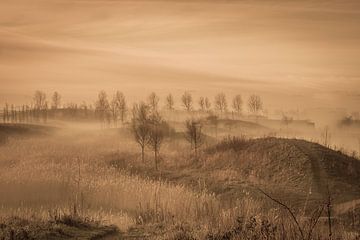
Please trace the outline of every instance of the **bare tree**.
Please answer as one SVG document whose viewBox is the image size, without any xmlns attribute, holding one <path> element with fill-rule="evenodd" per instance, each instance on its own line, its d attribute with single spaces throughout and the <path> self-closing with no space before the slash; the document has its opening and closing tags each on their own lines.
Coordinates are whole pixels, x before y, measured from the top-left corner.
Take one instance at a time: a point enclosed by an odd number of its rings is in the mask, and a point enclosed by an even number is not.
<svg viewBox="0 0 360 240">
<path fill-rule="evenodd" d="M 2 115 L 3 121 L 3 123 L 6 123 L 6 110 L 4 106 Z"/>
<path fill-rule="evenodd" d="M 48 104 L 46 101 L 45 104 L 43 111 L 42 109 L 42 114 L 43 122 L 46 123 L 48 118 Z"/>
<path fill-rule="evenodd" d="M 219 94 L 215 96 L 215 102 L 214 100 L 215 109 L 221 113 L 225 113 L 227 110 L 227 104 L 226 97 L 224 93 L 219 93 Z"/>
<path fill-rule="evenodd" d="M 110 101 L 109 110 L 110 110 L 112 119 L 115 127 L 117 127 L 117 123 L 119 116 L 119 111 L 115 97 L 115 94 L 114 96 L 111 102 Z"/>
<path fill-rule="evenodd" d="M 171 93 L 166 97 L 166 108 L 169 110 L 174 110 L 174 99 Z"/>
<path fill-rule="evenodd" d="M 192 145 L 190 146 L 194 149 L 195 155 L 196 157 L 198 152 L 199 147 L 203 144 L 204 138 L 204 137 L 202 133 L 202 125 L 200 121 L 195 120 L 191 119 L 192 120 L 187 120 L 185 123 L 186 130 L 185 131 L 185 137 L 187 141 Z"/>
<path fill-rule="evenodd" d="M 11 105 L 11 122 L 14 123 L 15 121 L 15 107 L 12 103 Z"/>
<path fill-rule="evenodd" d="M 149 147 L 153 150 L 154 154 L 154 157 L 155 169 L 158 170 L 158 158 L 161 146 L 165 135 L 162 126 L 163 121 L 160 115 L 156 112 L 151 115 L 148 121 L 149 122 L 148 127 L 149 125 L 149 138 L 147 143 Z"/>
<path fill-rule="evenodd" d="M 132 120 L 132 125 L 131 123 L 132 130 L 135 140 L 139 145 L 141 148 L 141 156 L 143 163 L 145 159 L 145 148 L 149 141 L 149 134 L 150 132 L 148 123 L 149 115 L 149 106 L 142 102 L 134 105 L 132 112 L 133 115 Z"/>
<path fill-rule="evenodd" d="M 25 107 L 25 122 L 27 122 L 31 121 L 30 110 L 30 108 L 27 104 Z"/>
<path fill-rule="evenodd" d="M 184 92 L 184 94 L 182 96 L 182 101 L 183 105 L 187 111 L 191 111 L 192 109 L 192 104 L 193 100 L 192 99 L 192 95 L 188 92 Z"/>
<path fill-rule="evenodd" d="M 37 90 L 34 95 L 33 99 L 34 103 L 34 108 L 36 113 L 36 117 L 38 121 L 40 117 L 44 117 L 43 118 L 45 122 L 45 118 L 44 118 L 47 113 L 47 108 L 46 95 L 44 92 Z"/>
<path fill-rule="evenodd" d="M 34 95 L 33 99 L 34 103 L 34 107 L 37 109 L 43 109 L 45 107 L 46 101 L 46 94 L 44 92 L 37 90 Z"/>
<path fill-rule="evenodd" d="M 233 110 L 239 115 L 241 114 L 242 109 L 242 105 L 243 103 L 241 95 L 237 94 L 239 95 L 237 95 L 233 98 L 232 105 Z"/>
<path fill-rule="evenodd" d="M 21 106 L 20 115 L 20 122 L 25 122 L 25 106 L 23 105 Z"/>
<path fill-rule="evenodd" d="M 205 98 L 201 96 L 198 103 L 199 103 L 199 106 L 201 111 L 205 111 L 206 107 L 205 102 Z"/>
<path fill-rule="evenodd" d="M 61 97 L 59 93 L 55 91 L 53 94 L 52 99 L 51 109 L 57 110 L 60 106 L 61 102 Z"/>
<path fill-rule="evenodd" d="M 113 98 L 110 104 L 110 109 L 114 124 L 117 126 L 117 122 L 119 118 L 119 116 L 123 124 L 124 121 L 124 117 L 125 119 L 127 109 L 126 105 L 126 101 L 124 96 L 122 92 L 118 91 L 117 91 L 113 97 Z"/>
<path fill-rule="evenodd" d="M 151 110 L 153 113 L 157 112 L 158 108 L 158 104 L 160 99 L 159 98 L 156 94 L 157 93 L 152 92 L 148 97 L 148 105 L 150 106 Z"/>
<path fill-rule="evenodd" d="M 211 109 L 211 104 L 210 100 L 206 97 L 205 98 L 205 108 L 208 113 Z"/>
<path fill-rule="evenodd" d="M 128 109 L 127 111 L 127 106 L 125 97 L 123 93 L 118 91 L 116 94 L 116 97 L 118 105 L 120 116 L 121 121 L 123 124 L 126 118 L 126 116 Z"/>
<path fill-rule="evenodd" d="M 80 112 L 82 113 L 81 116 L 86 119 L 88 118 L 89 114 L 89 108 L 85 101 L 83 101 L 79 107 Z"/>
<path fill-rule="evenodd" d="M 248 107 L 250 112 L 256 115 L 257 115 L 260 110 L 262 110 L 263 104 L 261 99 L 260 96 L 256 95 L 251 95 L 248 100 Z"/>
<path fill-rule="evenodd" d="M 104 122 L 107 121 L 109 117 L 109 110 L 110 106 L 108 101 L 106 92 L 104 91 L 100 91 L 98 95 L 98 101 L 97 99 L 95 106 L 96 104 L 95 110 L 96 114 L 100 119 L 102 123 L 106 123 Z"/>
<path fill-rule="evenodd" d="M 50 114 L 52 118 L 54 118 L 57 111 L 60 107 L 61 102 L 61 98 L 60 94 L 56 91 L 55 91 L 52 96 L 51 103 Z"/>
<path fill-rule="evenodd" d="M 9 107 L 8 103 L 5 103 L 5 105 L 3 113 L 3 119 L 4 123 L 7 122 L 9 122 Z"/>
</svg>

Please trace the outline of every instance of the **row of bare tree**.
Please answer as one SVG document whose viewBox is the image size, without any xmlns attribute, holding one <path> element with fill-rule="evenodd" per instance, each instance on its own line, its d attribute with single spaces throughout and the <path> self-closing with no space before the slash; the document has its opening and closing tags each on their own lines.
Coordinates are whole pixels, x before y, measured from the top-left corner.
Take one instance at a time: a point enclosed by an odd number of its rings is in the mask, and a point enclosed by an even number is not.
<svg viewBox="0 0 360 240">
<path fill-rule="evenodd" d="M 80 105 L 74 103 L 70 103 L 65 105 L 61 104 L 62 97 L 57 91 L 52 94 L 50 104 L 46 97 L 46 94 L 42 91 L 36 91 L 34 94 L 32 104 L 30 105 L 17 106 L 6 104 L 2 112 L 3 122 L 35 122 L 39 121 L 46 122 L 48 118 L 58 118 L 62 117 L 71 118 L 98 118 L 104 126 L 117 126 L 119 122 L 123 123 L 126 122 L 128 110 L 126 98 L 122 92 L 116 91 L 109 101 L 106 91 L 100 91 L 94 106 L 83 103 Z M 228 113 L 228 104 L 226 96 L 223 92 L 216 95 L 212 103 L 208 97 L 200 97 L 198 101 L 198 108 L 195 109 L 192 94 L 186 91 L 181 97 L 181 104 L 184 110 L 190 112 L 196 110 L 203 112 L 209 112 L 214 111 L 223 114 Z M 262 109 L 262 99 L 257 95 L 251 95 L 248 100 L 248 109 L 250 113 L 257 115 Z M 146 103 L 152 111 L 159 111 L 159 107 L 160 97 L 155 93 L 151 93 L 148 97 Z M 232 111 L 240 115 L 243 108 L 243 101 L 241 95 L 236 95 L 232 100 Z M 165 99 L 165 108 L 170 111 L 175 110 L 175 100 L 172 94 L 168 94 Z"/>
<path fill-rule="evenodd" d="M 225 93 L 220 93 L 215 96 L 213 103 L 213 110 L 218 111 L 216 112 L 224 113 L 228 112 L 228 102 Z M 263 104 L 261 98 L 257 95 L 251 95 L 248 100 L 248 111 L 254 114 L 258 114 L 262 110 Z M 181 103 L 185 110 L 190 111 L 194 110 L 194 103 L 192 95 L 188 92 L 184 92 L 184 93 L 181 97 Z M 237 113 L 241 114 L 243 110 L 243 101 L 241 95 L 237 94 L 239 95 L 234 96 L 232 100 L 232 110 Z M 198 110 L 203 111 L 208 111 L 208 112 L 212 110 L 212 104 L 208 97 L 201 96 L 198 101 L 198 106 L 199 106 Z M 174 109 L 174 99 L 171 93 L 166 98 L 166 105 L 167 109 L 172 110 Z"/>
<path fill-rule="evenodd" d="M 48 105 L 46 101 L 46 94 L 40 91 L 36 91 L 34 95 L 33 102 L 32 106 L 26 105 L 18 106 L 10 105 L 6 103 L 3 110 L 2 114 L 3 122 L 19 123 L 28 122 L 32 122 L 36 121 L 37 122 L 41 120 L 46 123 L 48 115 Z"/>
<path fill-rule="evenodd" d="M 41 122 L 46 123 L 49 118 L 55 119 L 59 118 L 70 119 L 84 119 L 88 118 L 91 119 L 95 117 L 94 111 L 91 105 L 89 106 L 84 103 L 80 105 L 74 104 L 76 103 L 71 103 L 61 106 L 61 97 L 59 93 L 55 92 L 52 96 L 51 104 L 50 105 L 46 99 L 46 94 L 41 91 L 36 91 L 34 94 L 32 103 L 29 105 L 24 105 L 18 106 L 6 104 L 0 113 L 2 119 L 4 123 L 36 123 Z"/>
<path fill-rule="evenodd" d="M 98 94 L 98 99 L 96 102 L 96 110 L 102 121 L 109 123 L 114 120 L 115 126 L 119 115 L 122 123 L 126 117 L 127 109 L 126 101 L 124 95 L 120 92 L 116 92 L 111 101 L 108 101 L 106 92 L 102 91 Z M 222 114 L 228 112 L 228 105 L 225 93 L 220 93 L 215 96 L 213 104 L 214 106 L 213 110 Z M 257 114 L 262 110 L 263 104 L 259 95 L 251 95 L 248 100 L 248 108 L 250 113 Z M 182 106 L 186 111 L 190 112 L 194 110 L 194 104 L 192 95 L 188 92 L 185 92 L 181 97 L 181 102 Z M 160 99 L 158 95 L 153 92 L 148 96 L 146 104 L 149 106 L 150 110 L 154 112 L 159 111 L 159 105 Z M 212 104 L 208 97 L 200 97 L 198 102 L 199 106 L 198 110 L 204 112 L 212 112 Z M 240 115 L 242 113 L 243 103 L 241 95 L 236 95 L 232 101 L 232 107 L 233 111 Z M 175 100 L 172 94 L 168 94 L 165 99 L 165 108 L 170 111 L 175 110 Z"/>
<path fill-rule="evenodd" d="M 125 121 L 127 112 L 127 105 L 125 97 L 123 93 L 119 91 L 116 92 L 113 97 L 111 101 L 109 102 L 107 95 L 105 91 L 100 91 L 99 95 L 98 93 L 98 98 L 95 104 L 95 114 L 101 121 L 101 122 L 110 126 L 110 125 L 112 121 L 115 127 L 116 127 L 118 123 L 119 119 L 122 123 Z"/>
</svg>

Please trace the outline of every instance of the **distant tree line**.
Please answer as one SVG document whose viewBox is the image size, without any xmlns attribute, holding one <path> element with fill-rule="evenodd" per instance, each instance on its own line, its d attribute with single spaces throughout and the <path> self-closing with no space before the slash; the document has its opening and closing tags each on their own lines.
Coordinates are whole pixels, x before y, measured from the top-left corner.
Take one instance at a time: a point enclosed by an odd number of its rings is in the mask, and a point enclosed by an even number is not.
<svg viewBox="0 0 360 240">
<path fill-rule="evenodd" d="M 36 91 L 33 96 L 31 104 L 16 106 L 14 104 L 10 104 L 6 103 L 1 112 L 1 118 L 4 123 L 47 123 L 48 119 L 90 119 L 94 118 L 94 111 L 91 105 L 87 105 L 85 102 L 79 105 L 75 103 L 70 103 L 61 105 L 61 96 L 58 92 L 54 92 L 49 103 L 45 93 L 41 91 Z"/>
<path fill-rule="evenodd" d="M 128 118 L 129 110 L 125 96 L 122 92 L 117 91 L 109 98 L 105 91 L 100 91 L 94 104 L 87 104 L 84 102 L 80 104 L 72 103 L 62 104 L 62 97 L 58 92 L 54 92 L 49 100 L 43 91 L 36 91 L 33 96 L 31 104 L 18 106 L 6 103 L 3 108 L 1 116 L 4 123 L 46 123 L 48 119 L 85 120 L 91 120 L 98 119 L 101 123 L 103 127 L 117 126 L 126 122 Z M 207 97 L 200 96 L 196 102 L 191 93 L 186 90 L 182 95 L 179 102 L 182 109 L 188 112 L 194 112 L 215 113 L 223 117 L 230 112 L 240 117 L 243 112 L 243 101 L 241 95 L 235 95 L 229 105 L 226 95 L 222 93 L 217 94 L 212 101 Z M 257 116 L 263 107 L 262 99 L 257 95 L 251 95 L 247 102 L 248 112 Z M 159 112 L 160 108 L 159 106 L 160 100 L 159 96 L 153 92 L 148 97 L 146 103 L 152 112 Z M 164 100 L 165 102 L 164 106 L 167 111 L 175 111 L 175 99 L 173 95 L 169 93 Z"/>
</svg>

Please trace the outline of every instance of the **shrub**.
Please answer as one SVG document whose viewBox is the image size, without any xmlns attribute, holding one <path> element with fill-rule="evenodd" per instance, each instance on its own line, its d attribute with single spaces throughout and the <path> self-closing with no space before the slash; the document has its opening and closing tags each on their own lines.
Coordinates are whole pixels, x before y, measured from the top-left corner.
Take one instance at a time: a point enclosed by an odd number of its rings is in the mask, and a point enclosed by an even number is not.
<svg viewBox="0 0 360 240">
<path fill-rule="evenodd" d="M 229 137 L 225 138 L 217 144 L 207 149 L 207 152 L 213 154 L 211 153 L 230 151 L 228 150 L 239 151 L 244 150 L 249 144 L 249 140 L 243 136 L 238 137 L 232 136 L 234 137 L 228 136 Z"/>
</svg>

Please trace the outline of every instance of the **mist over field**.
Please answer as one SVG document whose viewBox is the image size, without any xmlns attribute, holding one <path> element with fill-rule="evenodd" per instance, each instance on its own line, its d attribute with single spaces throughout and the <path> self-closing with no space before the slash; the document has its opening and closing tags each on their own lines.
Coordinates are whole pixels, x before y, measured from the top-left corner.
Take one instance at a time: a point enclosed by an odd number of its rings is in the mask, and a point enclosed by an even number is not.
<svg viewBox="0 0 360 240">
<path fill-rule="evenodd" d="M 0 0 L 0 240 L 60 239 L 125 240 L 129 239 L 172 240 L 360 240 L 360 0 L 215 0 Z"/>
</svg>

